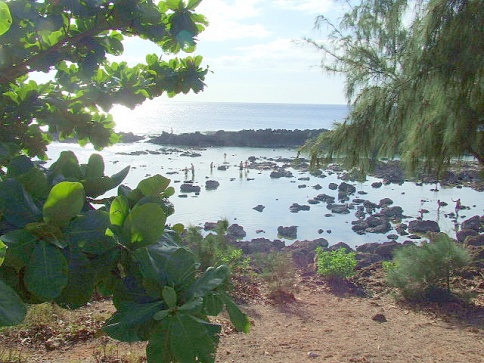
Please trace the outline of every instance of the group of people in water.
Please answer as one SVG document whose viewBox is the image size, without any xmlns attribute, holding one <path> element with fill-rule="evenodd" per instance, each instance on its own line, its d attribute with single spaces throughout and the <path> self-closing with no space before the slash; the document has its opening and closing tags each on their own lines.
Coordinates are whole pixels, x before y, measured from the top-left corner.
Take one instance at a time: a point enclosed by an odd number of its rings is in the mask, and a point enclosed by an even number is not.
<svg viewBox="0 0 484 363">
<path fill-rule="evenodd" d="M 195 167 L 193 163 L 191 163 L 190 167 L 185 167 L 183 170 L 185 174 L 185 178 L 188 178 L 188 174 L 190 170 L 192 175 L 192 180 L 194 179 L 195 175 Z M 248 172 L 249 166 L 249 164 L 247 160 L 245 162 L 240 160 L 239 169 L 242 172 L 244 169 L 247 173 Z M 227 155 L 228 154 L 224 153 L 224 160 L 223 164 L 228 164 L 227 159 Z M 210 172 L 212 172 L 215 165 L 212 161 L 210 164 Z"/>
</svg>

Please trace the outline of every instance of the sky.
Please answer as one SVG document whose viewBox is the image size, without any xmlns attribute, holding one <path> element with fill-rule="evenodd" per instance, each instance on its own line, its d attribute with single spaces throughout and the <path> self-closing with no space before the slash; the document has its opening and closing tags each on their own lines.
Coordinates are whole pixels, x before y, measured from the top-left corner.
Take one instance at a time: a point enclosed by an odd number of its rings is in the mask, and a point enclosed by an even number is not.
<svg viewBox="0 0 484 363">
<path fill-rule="evenodd" d="M 206 16 L 209 22 L 207 29 L 200 35 L 195 55 L 203 55 L 204 65 L 209 67 L 210 71 L 205 80 L 207 86 L 204 91 L 198 94 L 181 95 L 174 98 L 182 101 L 219 102 L 297 103 L 308 104 L 345 104 L 344 91 L 344 80 L 342 76 L 324 74 L 319 66 L 322 55 L 312 47 L 296 43 L 305 37 L 321 40 L 326 36 L 320 31 L 314 29 L 314 21 L 319 14 L 336 20 L 342 13 L 343 8 L 342 1 L 328 0 L 203 0 L 196 11 Z M 153 45 L 143 44 L 136 40 L 129 39 L 125 44 L 124 60 L 137 63 L 144 61 L 144 56 L 147 52 L 160 54 L 160 50 Z"/>
</svg>

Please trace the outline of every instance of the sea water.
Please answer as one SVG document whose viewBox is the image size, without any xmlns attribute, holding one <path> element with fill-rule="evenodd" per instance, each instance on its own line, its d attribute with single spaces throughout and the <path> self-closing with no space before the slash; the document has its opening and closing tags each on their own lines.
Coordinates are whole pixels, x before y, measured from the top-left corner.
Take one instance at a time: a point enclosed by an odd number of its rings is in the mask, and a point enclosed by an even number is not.
<svg viewBox="0 0 484 363">
<path fill-rule="evenodd" d="M 307 129 L 332 129 L 335 122 L 343 122 L 348 113 L 348 106 L 344 105 L 288 104 L 248 103 L 233 103 L 185 102 L 157 100 L 152 100 L 144 103 L 132 111 L 122 106 L 115 106 L 112 111 L 116 124 L 116 130 L 122 132 L 132 132 L 139 135 L 158 135 L 164 132 L 172 132 L 176 134 L 188 132 L 199 132 L 223 130 L 228 131 L 270 129 L 302 130 Z"/>
<path fill-rule="evenodd" d="M 170 178 L 177 193 L 169 199 L 175 204 L 175 214 L 167 219 L 169 224 L 182 223 L 186 225 L 203 226 L 205 222 L 213 222 L 225 218 L 231 224 L 236 223 L 244 227 L 247 234 L 246 239 L 264 237 L 272 240 L 278 238 L 277 227 L 298 226 L 298 240 L 310 240 L 323 237 L 333 244 L 341 241 L 356 246 L 368 242 L 385 242 L 389 233 L 358 235 L 351 230 L 351 222 L 357 219 L 353 209 L 348 215 L 330 214 L 325 203 L 310 205 L 310 210 L 293 213 L 288 208 L 294 203 L 309 205 L 307 201 L 322 193 L 337 197 L 337 191 L 328 189 L 330 183 L 341 183 L 338 174 L 325 173 L 325 178 L 316 177 L 288 166 L 294 177 L 275 179 L 270 177 L 270 170 L 245 169 L 240 171 L 239 165 L 254 155 L 259 161 L 293 158 L 298 154 L 292 149 L 238 148 L 219 148 L 193 149 L 165 147 L 144 142 L 119 144 L 101 151 L 106 163 L 106 174 L 110 175 L 130 164 L 131 170 L 124 183 L 134 189 L 142 178 L 157 174 L 161 174 Z M 121 118 L 114 112 L 115 120 L 120 120 L 119 130 L 129 131 L 142 135 L 155 135 L 165 131 L 181 132 L 275 128 L 288 129 L 300 129 L 331 128 L 333 121 L 342 122 L 348 111 L 346 106 L 336 105 L 241 104 L 229 103 L 153 102 L 143 108 L 121 112 Z M 364 183 L 353 183 L 358 191 L 366 194 L 353 196 L 377 203 L 386 196 L 403 208 L 407 222 L 420 216 L 423 209 L 429 210 L 422 218 L 438 221 L 442 231 L 454 235 L 456 226 L 453 219 L 445 217 L 454 210 L 454 200 L 459 199 L 469 209 L 461 211 L 459 222 L 474 215 L 483 215 L 482 194 L 469 188 L 443 188 L 438 185 L 419 185 L 409 182 L 399 185 L 385 185 L 378 189 L 372 188 L 371 183 L 378 180 L 370 177 Z M 54 143 L 49 148 L 49 156 L 54 160 L 63 149 L 74 150 L 81 163 L 86 163 L 93 150 L 91 146 L 83 148 L 77 145 Z M 180 185 L 187 180 L 202 187 L 199 195 L 180 193 Z M 206 180 L 217 180 L 221 185 L 215 190 L 206 190 L 204 186 Z M 437 200 L 447 202 L 449 206 L 438 208 Z M 262 212 L 252 209 L 260 204 L 266 206 Z M 195 152 L 201 155 L 196 157 L 187 156 L 186 151 Z M 227 170 L 217 170 L 220 165 L 228 166 Z M 323 188 L 318 190 L 313 187 L 319 184 Z M 144 151 L 142 155 L 132 154 L 138 151 Z M 293 242 L 286 239 L 286 245 Z M 195 170 L 192 175 L 191 164 Z"/>
</svg>

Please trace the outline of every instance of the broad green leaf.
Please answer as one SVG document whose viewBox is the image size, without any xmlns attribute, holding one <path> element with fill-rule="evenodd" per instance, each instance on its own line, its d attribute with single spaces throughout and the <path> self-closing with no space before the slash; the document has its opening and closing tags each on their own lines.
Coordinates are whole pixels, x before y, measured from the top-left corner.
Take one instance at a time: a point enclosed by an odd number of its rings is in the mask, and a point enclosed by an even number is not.
<svg viewBox="0 0 484 363">
<path fill-rule="evenodd" d="M 113 201 L 110 208 L 109 216 L 111 224 L 117 226 L 123 226 L 125 220 L 129 213 L 129 204 L 127 198 L 123 196 L 117 196 Z"/>
<path fill-rule="evenodd" d="M 42 35 L 42 39 L 47 45 L 52 46 L 53 46 L 58 43 L 61 39 L 65 35 L 64 32 L 57 30 L 59 31 L 52 31 L 44 32 Z"/>
<path fill-rule="evenodd" d="M 130 167 L 128 166 L 119 172 L 115 174 L 111 175 L 111 179 L 113 183 L 113 188 L 115 188 L 120 184 L 123 182 L 124 178 L 126 178 L 126 175 L 128 175 Z"/>
<path fill-rule="evenodd" d="M 194 362 L 214 362 L 215 358 L 216 347 L 218 343 L 218 336 L 221 330 L 220 326 L 208 322 L 187 314 L 179 314 L 168 316 L 159 323 L 151 335 L 147 349 L 147 355 L 148 363 L 168 363 L 174 361 L 183 363 Z"/>
<path fill-rule="evenodd" d="M 5 243 L 8 249 L 8 255 L 7 253 L 4 262 L 6 266 L 9 266 L 19 271 L 29 262 L 31 254 L 35 246 L 39 239 L 26 230 L 15 230 L 5 234 L 0 237 L 0 240 Z"/>
<path fill-rule="evenodd" d="M 92 154 L 89 159 L 88 162 L 86 169 L 85 176 L 87 178 L 99 178 L 104 176 L 104 172 L 105 166 L 104 161 L 101 155 L 97 154 Z"/>
<path fill-rule="evenodd" d="M 48 301 L 52 300 L 60 296 L 62 289 L 68 284 L 68 265 L 64 256 L 58 248 L 44 241 L 39 241 L 36 246 L 26 267 L 24 281 L 27 288 L 31 293 Z"/>
<path fill-rule="evenodd" d="M 7 247 L 0 239 L 0 267 L 3 264 L 6 253 Z"/>
<path fill-rule="evenodd" d="M 7 176 L 12 178 L 16 178 L 21 175 L 28 172 L 29 171 L 34 168 L 34 165 L 32 161 L 27 157 L 23 155 L 14 158 L 9 162 Z"/>
<path fill-rule="evenodd" d="M 83 306 L 89 302 L 93 294 L 95 286 L 95 273 L 88 258 L 78 249 L 72 247 L 68 255 L 68 280 L 67 284 L 62 291 L 61 295 L 55 299 L 56 303 L 63 307 L 71 309 L 76 309 Z"/>
<path fill-rule="evenodd" d="M 5 326 L 10 326 L 20 324 L 24 320 L 26 313 L 26 307 L 22 301 L 12 288 L 7 285 L 4 281 L 0 280 L 0 327 Z"/>
<path fill-rule="evenodd" d="M 207 269 L 199 279 L 198 279 L 189 287 L 188 292 L 190 296 L 197 297 L 203 297 L 207 293 L 217 288 L 223 284 L 227 280 L 229 276 L 229 270 L 227 266 L 223 265 L 216 268 L 212 267 L 207 268 Z"/>
<path fill-rule="evenodd" d="M 169 308 L 173 308 L 176 306 L 177 300 L 177 294 L 174 288 L 169 286 L 165 286 L 162 291 L 162 295 L 165 302 L 168 307 Z"/>
<path fill-rule="evenodd" d="M 5 1 L 0 1 L 0 35 L 2 35 L 7 32 L 10 28 L 12 24 L 12 19 L 10 11 L 8 6 Z"/>
<path fill-rule="evenodd" d="M 202 310 L 203 306 L 203 300 L 201 297 L 197 297 L 187 302 L 178 308 L 178 311 L 182 313 L 187 313 L 193 315 L 199 316 Z"/>
<path fill-rule="evenodd" d="M 184 225 L 182 223 L 178 223 L 174 225 L 170 228 L 174 231 L 179 234 L 183 233 L 183 232 L 185 229 Z"/>
<path fill-rule="evenodd" d="M 85 196 L 84 189 L 81 183 L 77 182 L 61 182 L 52 188 L 44 205 L 43 210 L 44 221 L 48 223 L 52 223 L 59 226 L 63 226 L 80 213 L 85 201 Z"/>
<path fill-rule="evenodd" d="M 163 302 L 159 301 L 143 304 L 124 301 L 117 306 L 118 310 L 112 317 L 107 320 L 103 330 L 111 337 L 120 341 L 127 342 L 133 342 L 146 340 L 148 336 L 146 336 L 155 322 L 152 316 L 163 308 Z"/>
<path fill-rule="evenodd" d="M 157 242 L 161 238 L 164 232 L 164 227 L 166 220 L 166 216 L 160 205 L 152 203 L 137 206 L 132 209 L 124 223 L 123 228 L 131 237 L 130 242 L 136 244 L 141 247 Z"/>
<path fill-rule="evenodd" d="M 163 194 L 164 197 L 168 198 L 173 195 L 174 195 L 176 191 L 175 192 L 175 188 L 172 187 L 168 187 L 168 189 L 167 187 Z"/>
<path fill-rule="evenodd" d="M 64 179 L 72 181 L 77 181 L 82 179 L 82 174 L 80 166 L 77 158 L 75 154 L 71 151 L 62 151 L 57 161 L 53 163 L 49 169 L 49 176 L 52 178 L 56 178 L 60 174 Z"/>
<path fill-rule="evenodd" d="M 63 232 L 55 225 L 42 222 L 36 222 L 34 223 L 30 223 L 26 225 L 24 229 L 28 231 L 35 236 L 40 240 L 46 241 L 62 249 L 66 247 L 68 243 L 65 239 Z"/>
<path fill-rule="evenodd" d="M 153 315 L 153 319 L 157 321 L 160 321 L 164 319 L 168 316 L 173 313 L 173 311 L 172 309 L 169 309 L 165 310 L 161 310 L 156 313 Z"/>
<path fill-rule="evenodd" d="M 106 230 L 109 226 L 109 216 L 107 212 L 100 210 L 94 210 L 86 213 L 86 214 L 74 219 L 69 225 L 65 233 L 70 242 L 80 247 L 83 252 L 95 255 L 99 255 L 112 249 L 116 246 L 116 241 L 111 237 L 106 235 Z"/>
<path fill-rule="evenodd" d="M 166 0 L 165 3 L 166 6 L 171 10 L 175 10 L 180 9 L 183 5 L 183 1 L 181 0 Z"/>
<path fill-rule="evenodd" d="M 187 4 L 186 8 L 190 10 L 194 10 L 202 1 L 203 0 L 189 0 L 188 4 Z"/>
<path fill-rule="evenodd" d="M 138 249 L 133 252 L 135 258 L 139 265 L 140 270 L 144 278 L 158 284 L 161 288 L 167 284 L 174 286 L 185 286 L 187 287 L 193 283 L 194 277 L 197 271 L 195 258 L 193 254 L 185 249 L 177 246 L 167 246 L 157 243 L 144 248 Z"/>
<path fill-rule="evenodd" d="M 178 361 L 174 356 L 169 344 L 171 342 L 169 341 L 170 337 L 169 334 L 172 322 L 166 318 L 169 314 L 163 314 L 163 318 L 157 315 L 162 313 L 167 310 L 165 310 L 156 314 L 160 321 L 155 327 L 151 333 L 149 338 L 149 342 L 146 349 L 147 359 L 147 363 L 169 363 Z"/>
<path fill-rule="evenodd" d="M 108 191 L 114 188 L 115 186 L 111 178 L 106 176 L 101 177 L 94 177 L 82 180 L 82 184 L 83 184 L 86 195 L 92 198 L 96 198 L 104 194 Z"/>
<path fill-rule="evenodd" d="M 209 293 L 205 295 L 204 294 L 203 300 L 205 313 L 210 316 L 216 316 L 220 314 L 223 310 L 225 304 L 219 293 Z"/>
<path fill-rule="evenodd" d="M 246 333 L 248 333 L 250 329 L 250 322 L 246 314 L 242 313 L 238 307 L 226 293 L 220 293 L 223 300 L 231 321 L 235 328 L 239 331 Z"/>
<path fill-rule="evenodd" d="M 141 273 L 143 277 L 143 285 L 149 295 L 155 298 L 162 298 L 162 290 L 168 280 L 168 277 L 163 267 L 166 259 L 146 248 L 141 248 L 134 251 L 133 255 L 137 262 Z"/>
<path fill-rule="evenodd" d="M 145 179 L 140 182 L 137 187 L 142 193 L 145 196 L 154 195 L 158 195 L 164 192 L 167 187 L 170 184 L 171 180 L 162 176 L 158 174 L 151 177 Z"/>
<path fill-rule="evenodd" d="M 120 259 L 121 253 L 120 249 L 112 249 L 102 254 L 94 257 L 93 259 L 91 256 L 90 260 L 92 268 L 96 276 L 96 282 L 98 291 L 104 296 L 112 296 L 115 290 L 116 284 L 119 278 L 115 274 L 116 267 Z"/>
<path fill-rule="evenodd" d="M 29 193 L 35 198 L 42 199 L 46 198 L 50 190 L 50 186 L 47 179 L 46 174 L 37 168 L 32 168 L 27 172 L 21 175 L 17 176 L 17 180 L 24 186 L 25 190 Z"/>
<path fill-rule="evenodd" d="M 10 179 L 0 183 L 0 210 L 3 214 L 3 218 L 13 225 L 20 228 L 24 227 L 28 223 L 39 221 L 41 214 L 40 210 L 34 202 L 31 196 L 26 192 L 24 187 L 15 179 Z"/>
<path fill-rule="evenodd" d="M 157 63 L 159 59 L 159 57 L 155 54 L 147 54 L 145 58 L 148 66 L 151 66 Z"/>
</svg>

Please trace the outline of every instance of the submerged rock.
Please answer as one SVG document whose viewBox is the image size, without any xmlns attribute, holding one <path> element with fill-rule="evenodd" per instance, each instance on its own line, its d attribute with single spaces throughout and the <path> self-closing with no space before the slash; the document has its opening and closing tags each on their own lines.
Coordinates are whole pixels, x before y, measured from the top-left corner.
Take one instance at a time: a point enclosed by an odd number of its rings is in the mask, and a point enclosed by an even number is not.
<svg viewBox="0 0 484 363">
<path fill-rule="evenodd" d="M 217 189 L 220 185 L 221 184 L 217 181 L 213 180 L 207 180 L 205 183 L 205 188 L 208 190 L 213 190 Z"/>
<path fill-rule="evenodd" d="M 410 233 L 421 233 L 436 232 L 440 232 L 440 228 L 437 222 L 436 221 L 428 220 L 412 220 L 414 221 L 410 221 L 408 225 L 408 229 Z"/>
<path fill-rule="evenodd" d="M 259 205 L 261 204 L 258 205 L 255 207 L 253 209 L 259 212 L 262 212 L 265 208 L 265 206 L 263 205 Z"/>
<path fill-rule="evenodd" d="M 227 235 L 235 238 L 238 239 L 242 238 L 246 236 L 246 233 L 243 227 L 237 224 L 231 224 L 227 229 Z"/>
<path fill-rule="evenodd" d="M 190 183 L 185 183 L 180 186 L 180 191 L 184 193 L 198 193 L 201 191 L 201 187 Z"/>
<path fill-rule="evenodd" d="M 297 203 L 293 203 L 289 208 L 291 213 L 296 213 L 300 211 L 306 211 L 310 210 L 310 206 L 306 205 L 301 205 Z"/>
<path fill-rule="evenodd" d="M 292 239 L 296 239 L 297 237 L 297 226 L 291 226 L 287 227 L 279 226 L 277 230 L 279 235 L 284 238 Z"/>
</svg>

